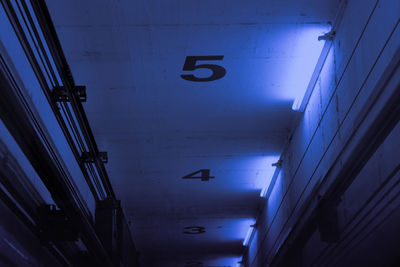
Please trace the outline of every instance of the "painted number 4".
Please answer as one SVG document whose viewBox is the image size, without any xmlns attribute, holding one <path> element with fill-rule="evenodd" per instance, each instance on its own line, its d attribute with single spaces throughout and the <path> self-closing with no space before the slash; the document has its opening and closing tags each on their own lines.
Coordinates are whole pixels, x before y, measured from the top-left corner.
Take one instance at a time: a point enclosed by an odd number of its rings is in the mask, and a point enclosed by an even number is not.
<svg viewBox="0 0 400 267">
<path fill-rule="evenodd" d="M 214 178 L 215 178 L 214 176 L 210 176 L 210 170 L 208 169 L 201 169 L 201 170 L 191 173 L 182 177 L 184 179 L 201 179 L 201 181 L 209 181 L 209 179 Z M 201 175 L 199 176 L 195 176 L 199 174 Z"/>
</svg>

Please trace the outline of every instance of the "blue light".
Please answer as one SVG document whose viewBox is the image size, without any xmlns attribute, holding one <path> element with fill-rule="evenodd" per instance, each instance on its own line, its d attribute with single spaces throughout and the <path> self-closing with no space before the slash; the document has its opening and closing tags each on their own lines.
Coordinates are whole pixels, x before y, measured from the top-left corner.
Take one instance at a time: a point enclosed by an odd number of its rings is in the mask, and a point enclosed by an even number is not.
<svg viewBox="0 0 400 267">
<path fill-rule="evenodd" d="M 295 90 L 292 92 L 295 97 L 292 107 L 292 110 L 299 111 L 300 107 L 304 105 L 303 101 L 306 93 L 311 93 L 313 88 L 315 84 L 313 82 L 311 86 L 310 80 L 312 79 L 313 73 L 317 66 L 320 57 L 324 47 L 325 41 L 319 40 L 318 37 L 328 32 L 330 29 L 329 25 L 321 27 L 314 27 L 310 29 L 305 29 L 301 36 L 295 53 L 300 56 L 294 61 L 291 67 L 290 72 L 290 78 L 296 81 Z"/>
<path fill-rule="evenodd" d="M 254 231 L 255 231 L 255 227 L 254 229 L 255 224 L 255 220 L 251 221 L 253 222 L 249 227 L 246 235 L 243 242 L 243 246 L 248 246 L 249 243 Z"/>
<path fill-rule="evenodd" d="M 319 41 L 317 38 L 331 31 L 331 25 L 325 24 L 311 24 L 307 25 L 301 24 L 294 26 L 280 26 L 274 30 L 273 34 L 264 36 L 265 40 L 259 43 L 267 51 L 271 50 L 271 56 L 266 51 L 261 55 L 265 57 L 270 56 L 272 57 L 264 63 L 265 68 L 264 71 L 265 75 L 261 82 L 266 89 L 265 94 L 266 99 L 273 99 L 288 102 L 301 102 L 321 53 L 324 46 L 325 41 Z"/>
<path fill-rule="evenodd" d="M 277 162 L 279 160 L 279 156 L 270 156 L 265 160 L 266 166 L 269 168 L 266 168 L 263 174 L 264 175 L 264 179 L 262 187 L 260 194 L 261 197 L 265 197 L 267 191 L 270 185 L 275 172 L 276 167 L 273 166 L 273 164 Z"/>
<path fill-rule="evenodd" d="M 266 194 L 268 187 L 267 186 L 263 188 L 260 194 L 260 197 L 264 198 L 266 195 Z"/>
</svg>

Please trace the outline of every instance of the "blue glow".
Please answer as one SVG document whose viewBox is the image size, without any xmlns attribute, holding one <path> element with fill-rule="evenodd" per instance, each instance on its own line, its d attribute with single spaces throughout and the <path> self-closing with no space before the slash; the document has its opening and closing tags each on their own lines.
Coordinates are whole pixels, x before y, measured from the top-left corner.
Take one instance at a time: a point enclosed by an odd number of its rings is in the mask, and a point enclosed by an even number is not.
<svg viewBox="0 0 400 267">
<path fill-rule="evenodd" d="M 282 183 L 282 178 L 283 176 L 281 171 L 279 171 L 273 188 L 271 191 L 271 193 L 268 198 L 267 203 L 266 212 L 266 216 L 267 220 L 271 220 L 276 214 L 279 208 L 280 203 L 281 199 L 285 192 L 284 193 L 285 188 Z"/>
<path fill-rule="evenodd" d="M 221 267 L 235 266 L 241 259 L 234 255 L 231 255 L 213 259 L 211 259 L 212 256 L 209 258 L 204 255 L 206 257 L 201 260 L 203 263 L 204 264 L 199 266 L 218 267 L 216 266 Z"/>
<path fill-rule="evenodd" d="M 271 156 L 266 159 L 265 160 L 265 164 L 267 164 L 267 166 L 263 174 L 264 179 L 263 184 L 261 188 L 260 196 L 263 197 L 265 196 L 267 191 L 269 187 L 276 168 L 277 167 L 271 166 L 278 161 L 280 157 L 278 156 Z"/>
<path fill-rule="evenodd" d="M 245 237 L 243 242 L 243 246 L 248 246 L 250 240 L 255 230 L 255 227 L 254 226 L 256 221 L 254 220 L 250 220 L 251 224 L 248 226 L 248 230 Z"/>
<path fill-rule="evenodd" d="M 295 99 L 293 104 L 292 109 L 296 110 L 297 106 L 298 108 L 302 102 L 307 88 L 312 75 L 322 51 L 325 41 L 319 41 L 318 37 L 330 30 L 330 27 L 325 26 L 321 28 L 319 27 L 304 30 L 300 38 L 299 45 L 296 49 L 296 54 L 300 55 L 298 59 L 294 63 L 291 67 L 291 73 L 290 77 L 295 80 L 298 84 L 294 93 Z"/>
<path fill-rule="evenodd" d="M 294 28 L 280 29 L 283 34 L 280 33 L 272 45 L 279 46 L 282 51 L 289 51 L 282 54 L 280 61 L 274 62 L 274 68 L 270 67 L 266 70 L 267 76 L 265 81 L 270 83 L 264 85 L 267 89 L 274 85 L 273 96 L 277 99 L 297 102 L 301 102 L 324 45 L 325 41 L 319 41 L 318 37 L 330 31 L 331 26 L 327 24 L 312 24 L 308 25 L 300 25 Z"/>
<path fill-rule="evenodd" d="M 266 195 L 266 194 L 268 187 L 266 186 L 261 190 L 260 197 L 264 198 Z"/>
<path fill-rule="evenodd" d="M 275 169 L 276 168 L 271 165 L 279 159 L 278 153 L 273 155 L 240 156 L 221 159 L 215 157 L 213 162 L 208 162 L 208 158 L 204 159 L 204 164 L 207 164 L 213 171 L 213 175 L 216 177 L 227 177 L 227 173 L 231 179 L 229 183 L 229 189 L 236 192 L 241 192 L 250 191 L 258 193 L 264 188 L 269 186 L 272 177 Z M 159 164 L 171 165 L 175 164 L 172 158 L 170 161 L 164 160 Z M 222 183 L 217 186 L 222 186 L 226 191 L 227 185 Z M 199 159 L 200 164 L 198 166 L 203 163 L 203 159 Z M 197 167 L 191 167 L 187 170 L 199 168 Z M 187 173 L 189 171 L 186 170 L 181 172 Z M 178 187 L 177 190 L 181 190 Z"/>
</svg>

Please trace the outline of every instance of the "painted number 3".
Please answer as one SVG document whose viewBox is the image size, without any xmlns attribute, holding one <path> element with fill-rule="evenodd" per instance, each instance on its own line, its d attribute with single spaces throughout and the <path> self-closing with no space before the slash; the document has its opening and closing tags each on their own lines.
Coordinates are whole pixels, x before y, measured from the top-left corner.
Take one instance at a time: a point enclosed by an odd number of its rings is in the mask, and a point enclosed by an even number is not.
<svg viewBox="0 0 400 267">
<path fill-rule="evenodd" d="M 184 227 L 184 232 L 182 233 L 187 234 L 201 234 L 206 232 L 205 227 L 199 226 L 187 226 L 189 227 Z"/>
<path fill-rule="evenodd" d="M 223 56 L 187 56 L 184 64 L 183 69 L 185 71 L 193 71 L 197 69 L 208 69 L 212 71 L 212 74 L 208 77 L 197 77 L 192 74 L 182 74 L 181 77 L 186 80 L 188 81 L 197 82 L 207 82 L 217 80 L 222 78 L 225 76 L 226 72 L 225 68 L 221 66 L 213 64 L 200 64 L 196 65 L 197 61 L 212 61 L 223 60 Z"/>
</svg>

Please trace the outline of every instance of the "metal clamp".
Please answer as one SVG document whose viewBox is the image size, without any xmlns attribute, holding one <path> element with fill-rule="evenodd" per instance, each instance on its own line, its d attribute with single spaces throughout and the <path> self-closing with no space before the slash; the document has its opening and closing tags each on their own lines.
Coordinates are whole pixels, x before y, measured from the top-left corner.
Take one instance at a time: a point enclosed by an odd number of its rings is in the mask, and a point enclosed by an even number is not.
<svg viewBox="0 0 400 267">
<path fill-rule="evenodd" d="M 282 163 L 283 163 L 282 159 L 279 159 L 277 162 L 270 164 L 274 167 L 281 168 L 282 167 Z"/>
<path fill-rule="evenodd" d="M 327 40 L 332 41 L 334 38 L 336 34 L 336 32 L 335 31 L 331 31 L 327 33 L 318 37 L 318 41 L 325 40 Z"/>
</svg>

